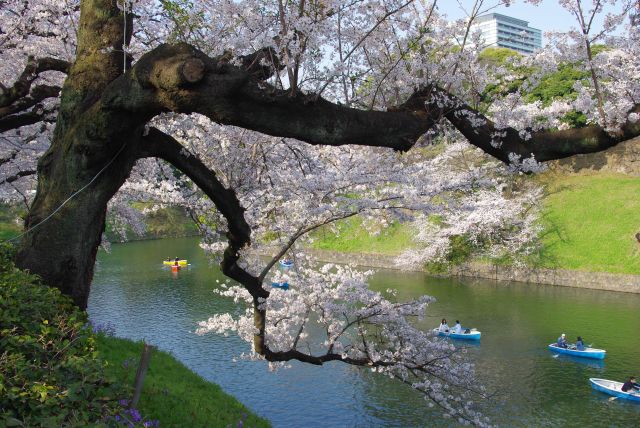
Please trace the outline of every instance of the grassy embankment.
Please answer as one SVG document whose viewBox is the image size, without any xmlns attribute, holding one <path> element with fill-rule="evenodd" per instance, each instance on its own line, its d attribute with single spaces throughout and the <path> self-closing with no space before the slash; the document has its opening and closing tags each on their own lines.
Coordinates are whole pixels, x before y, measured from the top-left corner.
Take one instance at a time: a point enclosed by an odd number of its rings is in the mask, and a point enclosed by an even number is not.
<svg viewBox="0 0 640 428">
<path fill-rule="evenodd" d="M 640 230 L 640 178 L 604 173 L 563 174 L 548 172 L 534 178 L 546 187 L 547 195 L 543 202 L 544 209 L 541 220 L 545 229 L 541 237 L 543 246 L 540 252 L 531 260 L 531 264 L 540 267 L 635 274 L 640 274 L 640 245 L 633 237 Z M 327 227 L 315 233 L 314 248 L 350 253 L 398 254 L 413 245 L 411 225 L 395 223 L 381 231 L 378 235 L 372 236 L 360 226 L 359 219 L 354 217 L 338 223 L 339 233 L 334 235 Z M 147 216 L 148 237 L 185 236 L 194 234 L 195 228 L 183 211 L 170 206 Z M 21 232 L 21 224 L 15 221 L 20 213 L 14 208 L 4 206 L 0 211 L 0 240 L 15 236 Z"/>
<path fill-rule="evenodd" d="M 135 234 L 128 229 L 127 234 L 129 240 L 144 239 L 153 239 L 167 237 L 174 237 L 193 236 L 199 234 L 195 225 L 182 208 L 173 206 L 168 206 L 149 213 L 145 216 L 146 232 L 142 237 Z M 26 213 L 24 209 L 4 204 L 0 204 L 0 241 L 12 238 L 20 234 L 23 229 L 23 219 Z M 121 241 L 122 237 L 115 233 L 112 229 L 111 225 L 107 222 L 105 233 L 110 241 L 115 242 Z M 146 207 L 148 207 L 152 204 L 139 202 L 132 204 L 133 208 L 141 211 Z"/>
<path fill-rule="evenodd" d="M 154 239 L 169 237 L 176 237 L 193 236 L 198 234 L 197 228 L 193 222 L 181 207 L 173 206 L 167 206 L 153 212 L 147 213 L 144 218 L 146 229 L 145 233 L 141 236 L 137 235 L 127 228 L 127 240 Z M 121 236 L 113 231 L 111 224 L 107 222 L 105 233 L 108 239 L 112 242 L 118 242 L 122 240 Z M 131 205 L 136 210 L 141 211 L 151 206 L 151 203 L 140 202 L 136 202 Z"/>
<path fill-rule="evenodd" d="M 205 380 L 191 371 L 169 354 L 161 351 L 153 351 L 145 381 L 143 391 L 138 407 L 141 413 L 159 421 L 161 427 L 237 427 L 242 420 L 245 427 L 270 427 L 269 422 L 253 414 L 233 397 L 223 392 L 219 386 Z M 129 340 L 99 335 L 96 346 L 99 357 L 107 361 L 106 372 L 119 381 L 128 384 L 133 384 L 136 368 L 143 346 L 141 342 L 133 342 Z"/>
<path fill-rule="evenodd" d="M 541 265 L 546 267 L 633 274 L 640 274 L 640 245 L 633 236 L 640 231 L 640 179 L 636 177 L 603 173 L 587 173 L 566 175 L 547 173 L 538 178 L 547 188 L 542 219 L 545 230 L 542 237 L 543 248 L 540 254 Z"/>
<path fill-rule="evenodd" d="M 355 216 L 336 223 L 339 232 L 335 234 L 327 227 L 321 229 L 313 235 L 315 239 L 311 246 L 314 248 L 347 253 L 363 253 L 386 254 L 394 255 L 400 253 L 413 245 L 411 226 L 394 222 L 388 227 L 381 230 L 379 234 L 375 235 L 370 235 L 368 231 L 361 227 L 360 217 Z"/>
<path fill-rule="evenodd" d="M 640 244 L 634 239 L 634 234 L 640 231 L 640 178 L 608 173 L 561 174 L 549 172 L 533 178 L 545 186 L 547 195 L 543 202 L 542 222 L 544 229 L 541 238 L 543 246 L 540 252 L 531 261 L 533 265 L 540 267 L 634 274 L 640 274 Z M 340 232 L 337 236 L 326 230 L 317 233 L 313 248 L 333 250 L 338 252 L 397 254 L 411 245 L 412 232 L 409 225 L 395 224 L 377 236 L 371 236 L 359 225 L 357 217 L 338 224 Z"/>
</svg>

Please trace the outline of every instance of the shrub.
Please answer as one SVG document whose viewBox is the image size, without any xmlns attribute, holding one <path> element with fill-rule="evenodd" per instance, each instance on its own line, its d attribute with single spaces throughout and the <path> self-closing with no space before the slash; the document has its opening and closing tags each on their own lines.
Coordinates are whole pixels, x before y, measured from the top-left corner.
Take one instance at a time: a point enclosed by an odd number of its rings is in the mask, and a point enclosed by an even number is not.
<svg viewBox="0 0 640 428">
<path fill-rule="evenodd" d="M 96 425 L 109 420 L 108 416 L 117 412 L 118 407 L 117 398 L 127 393 L 104 377 L 104 367 L 95 350 L 95 336 L 87 325 L 86 314 L 73 305 L 70 299 L 61 295 L 58 290 L 42 285 L 36 276 L 21 271 L 13 265 L 11 250 L 4 246 L 0 252 L 0 426 L 29 426 L 48 427 Z"/>
</svg>

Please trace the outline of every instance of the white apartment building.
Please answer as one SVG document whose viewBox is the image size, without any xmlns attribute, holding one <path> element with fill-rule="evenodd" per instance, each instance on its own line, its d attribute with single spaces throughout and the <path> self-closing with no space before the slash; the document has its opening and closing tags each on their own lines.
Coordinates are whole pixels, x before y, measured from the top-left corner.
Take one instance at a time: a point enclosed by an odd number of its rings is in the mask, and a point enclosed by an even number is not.
<svg viewBox="0 0 640 428">
<path fill-rule="evenodd" d="M 542 37 L 541 30 L 527 26 L 529 22 L 496 13 L 493 13 L 477 17 L 470 30 L 473 32 L 480 30 L 482 34 L 483 46 L 486 47 L 495 46 L 509 48 L 524 54 L 530 54 L 542 47 Z"/>
</svg>

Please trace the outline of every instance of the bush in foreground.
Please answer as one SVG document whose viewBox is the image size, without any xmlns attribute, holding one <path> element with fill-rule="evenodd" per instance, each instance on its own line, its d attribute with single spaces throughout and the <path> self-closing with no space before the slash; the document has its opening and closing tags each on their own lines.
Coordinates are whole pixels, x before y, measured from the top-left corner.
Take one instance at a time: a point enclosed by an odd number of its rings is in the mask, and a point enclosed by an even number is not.
<svg viewBox="0 0 640 428">
<path fill-rule="evenodd" d="M 73 305 L 70 299 L 61 295 L 58 290 L 41 285 L 37 277 L 16 269 L 11 260 L 11 251 L 5 247 L 0 250 L 0 425 L 57 427 L 62 426 L 86 426 L 100 421 L 118 409 L 117 397 L 127 392 L 104 377 L 104 363 L 97 359 L 95 348 L 95 337 L 87 326 L 86 314 Z"/>
</svg>

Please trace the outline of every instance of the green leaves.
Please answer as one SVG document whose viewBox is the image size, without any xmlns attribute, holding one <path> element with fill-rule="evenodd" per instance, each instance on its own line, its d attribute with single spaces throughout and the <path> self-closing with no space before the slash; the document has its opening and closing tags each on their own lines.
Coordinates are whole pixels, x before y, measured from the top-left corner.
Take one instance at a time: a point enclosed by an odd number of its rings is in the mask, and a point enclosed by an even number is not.
<svg viewBox="0 0 640 428">
<path fill-rule="evenodd" d="M 109 380 L 105 380 L 104 365 L 96 356 L 94 347 L 95 339 L 87 324 L 86 314 L 73 305 L 68 297 L 62 296 L 58 290 L 41 285 L 37 277 L 18 270 L 12 264 L 11 250 L 7 247 L 0 247 L 0 356 L 0 426 L 15 427 L 25 426 L 33 427 L 85 426 L 94 424 L 113 412 L 117 405 L 116 399 L 104 401 L 103 396 L 124 397 L 127 391 L 120 389 Z"/>
</svg>

